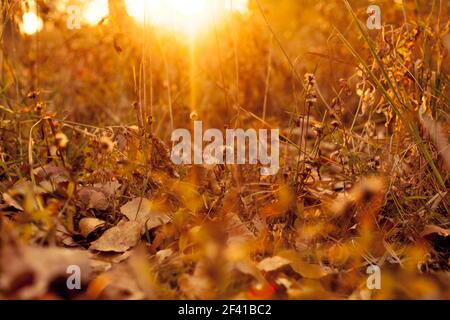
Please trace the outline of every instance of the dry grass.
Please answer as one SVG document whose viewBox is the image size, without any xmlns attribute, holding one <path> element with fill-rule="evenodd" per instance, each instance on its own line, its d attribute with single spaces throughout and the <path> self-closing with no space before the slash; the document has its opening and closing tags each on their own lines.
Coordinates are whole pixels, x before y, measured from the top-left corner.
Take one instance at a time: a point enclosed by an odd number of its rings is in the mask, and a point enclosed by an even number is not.
<svg viewBox="0 0 450 320">
<path fill-rule="evenodd" d="M 449 4 L 445 1 L 380 1 L 384 26 L 382 30 L 365 30 L 366 8 L 360 1 L 251 1 L 248 15 L 232 15 L 197 36 L 194 51 L 188 38 L 153 28 L 143 29 L 130 20 L 119 21 L 113 17 L 97 26 L 67 31 L 64 17 L 47 1 L 41 1 L 40 13 L 50 26 L 36 36 L 22 36 L 13 23 L 23 14 L 14 1 L 2 1 L 2 43 L 0 79 L 0 185 L 1 267 L 0 298 L 70 297 L 99 298 L 223 298 L 318 299 L 341 298 L 372 299 L 401 299 L 449 298 L 449 204 L 450 135 L 449 116 Z M 210 128 L 280 128 L 282 141 L 279 174 L 269 177 L 260 177 L 258 165 L 174 166 L 169 158 L 172 128 L 191 128 L 197 118 Z M 83 279 L 85 291 L 74 293 L 53 285 L 67 266 L 63 263 L 53 272 L 43 272 L 55 247 L 79 248 L 77 259 L 86 258 L 91 273 Z M 381 267 L 382 289 L 368 291 L 366 268 L 374 263 Z M 30 272 L 46 283 L 43 290 L 36 289 L 36 283 L 24 280 Z M 146 218 L 140 226 L 134 219 L 131 212 L 143 212 Z M 43 258 L 38 262 L 31 259 L 35 254 Z"/>
</svg>

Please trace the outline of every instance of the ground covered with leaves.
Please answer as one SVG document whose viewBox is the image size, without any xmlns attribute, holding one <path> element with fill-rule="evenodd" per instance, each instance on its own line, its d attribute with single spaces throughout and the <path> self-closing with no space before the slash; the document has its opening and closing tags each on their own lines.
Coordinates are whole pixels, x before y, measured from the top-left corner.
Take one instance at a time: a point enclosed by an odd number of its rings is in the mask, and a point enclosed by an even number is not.
<svg viewBox="0 0 450 320">
<path fill-rule="evenodd" d="M 37 1 L 46 26 L 37 36 L 22 36 L 17 23 L 25 10 L 13 1 L 2 1 L 2 35 L 0 111 L 0 299 L 450 299 L 450 213 L 449 28 L 449 3 L 441 1 L 383 1 L 383 30 L 366 31 L 364 1 L 251 1 L 248 14 L 235 14 L 197 38 L 195 60 L 189 59 L 189 42 L 153 28 L 143 32 L 140 25 L 111 15 L 97 25 L 67 32 L 63 15 L 48 1 Z M 172 128 L 192 128 L 196 119 L 213 128 L 280 128 L 280 170 L 275 176 L 260 176 L 259 165 L 174 165 L 170 158 Z M 66 284 L 69 266 L 81 268 L 81 290 L 70 290 Z M 378 265 L 381 272 L 381 288 L 368 288 L 369 266 Z M 187 71 L 194 62 L 197 66 L 194 77 Z"/>
</svg>

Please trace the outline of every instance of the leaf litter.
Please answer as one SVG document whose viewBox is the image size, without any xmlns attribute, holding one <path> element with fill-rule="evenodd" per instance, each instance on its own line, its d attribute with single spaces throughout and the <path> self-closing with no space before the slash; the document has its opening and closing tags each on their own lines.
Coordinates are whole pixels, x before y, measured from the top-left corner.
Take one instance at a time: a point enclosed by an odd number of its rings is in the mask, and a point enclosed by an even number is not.
<svg viewBox="0 0 450 320">
<path fill-rule="evenodd" d="M 410 299 L 449 298 L 450 287 L 449 270 L 450 261 L 449 224 L 448 72 L 443 51 L 448 45 L 449 28 L 430 14 L 424 19 L 412 4 L 403 6 L 411 23 L 406 26 L 394 24 L 388 33 L 341 32 L 354 13 L 345 1 L 332 1 L 325 6 L 319 4 L 308 7 L 308 14 L 320 16 L 321 28 L 309 23 L 283 36 L 295 35 L 281 53 L 266 47 L 273 35 L 263 32 L 255 14 L 237 21 L 233 31 L 217 25 L 215 37 L 237 35 L 218 69 L 217 52 L 205 44 L 202 68 L 202 106 L 186 106 L 184 87 L 187 62 L 183 45 L 163 36 L 152 46 L 168 49 L 161 57 L 158 49 L 153 54 L 151 113 L 142 101 L 128 101 L 151 84 L 138 81 L 134 69 L 117 57 L 117 51 L 139 65 L 141 48 L 133 41 L 133 32 L 142 35 L 138 26 L 127 28 L 131 37 L 120 37 L 120 51 L 116 45 L 116 24 L 99 24 L 100 32 L 81 32 L 64 46 L 54 46 L 54 33 L 65 22 L 59 19 L 53 31 L 45 30 L 39 36 L 45 54 L 30 55 L 28 42 L 17 35 L 11 56 L 6 37 L 1 60 L 15 68 L 2 76 L 13 85 L 3 88 L 0 118 L 0 298 L 13 299 Z M 270 177 L 260 175 L 258 165 L 174 165 L 170 159 L 170 127 L 190 127 L 198 118 L 217 128 L 244 126 L 252 128 L 281 128 L 280 173 Z M 299 33 L 305 35 L 305 48 L 314 47 L 318 51 L 339 53 L 339 58 L 311 51 L 307 53 L 327 60 L 327 64 L 306 58 L 293 70 L 284 53 L 302 56 L 302 48 L 297 47 Z M 46 89 L 29 89 L 30 67 L 47 60 L 50 51 L 71 64 L 40 63 L 39 67 L 50 70 L 40 75 Z M 367 289 L 368 267 L 378 265 L 382 271 L 382 289 Z M 70 266 L 79 266 L 82 290 L 67 291 L 66 282 Z M 287 13 L 298 14 L 296 1 L 286 1 Z M 99 43 L 102 55 L 84 47 L 86 43 Z M 20 7 L 10 21 L 22 21 Z M 72 52 L 83 53 L 87 59 L 77 59 Z M 134 87 L 118 77 L 135 80 Z M 392 15 L 405 13 L 393 6 Z M 268 65 L 261 62 L 270 50 Z M 328 62 L 337 78 L 329 76 Z M 284 5 L 276 3 L 269 13 Z M 66 87 L 64 79 L 75 80 Z M 273 108 L 286 104 L 290 109 Z M 343 28 L 334 26 L 344 20 Z M 310 41 L 311 29 L 316 36 Z"/>
</svg>

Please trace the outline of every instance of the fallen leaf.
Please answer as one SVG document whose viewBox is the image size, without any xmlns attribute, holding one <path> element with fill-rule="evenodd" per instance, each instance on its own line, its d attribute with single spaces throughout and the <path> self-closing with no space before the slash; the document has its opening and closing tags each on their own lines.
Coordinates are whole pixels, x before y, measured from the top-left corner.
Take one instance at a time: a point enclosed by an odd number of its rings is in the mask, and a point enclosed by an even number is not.
<svg viewBox="0 0 450 320">
<path fill-rule="evenodd" d="M 134 221 L 129 221 L 127 222 L 121 222 L 116 226 L 111 228 L 104 232 L 102 236 L 91 244 L 90 249 L 93 250 L 103 251 L 124 252 L 136 245 L 141 236 L 140 232 L 141 226 L 138 222 Z"/>
<path fill-rule="evenodd" d="M 41 167 L 39 167 L 33 170 L 33 173 L 39 181 L 48 180 L 56 187 L 58 184 L 71 181 L 70 180 L 70 175 L 66 169 L 61 167 L 58 167 L 52 164 L 48 164 Z"/>
<path fill-rule="evenodd" d="M 105 221 L 95 218 L 84 218 L 80 220 L 79 225 L 80 232 L 83 237 L 87 238 L 90 233 L 91 233 L 100 227 L 104 225 L 105 225 Z"/>
<path fill-rule="evenodd" d="M 94 188 L 86 187 L 81 189 L 78 193 L 79 198 L 84 204 L 88 209 L 106 210 L 109 206 L 109 202 L 107 198 L 103 192 L 95 190 Z"/>
<path fill-rule="evenodd" d="M 303 277 L 309 279 L 320 279 L 326 275 L 329 274 L 329 270 L 321 265 L 308 263 L 304 261 L 302 256 L 298 253 L 292 250 L 288 250 L 280 252 L 280 253 L 277 255 L 290 261 L 290 264 L 293 270 L 299 274 Z"/>
<path fill-rule="evenodd" d="M 306 263 L 302 261 L 297 261 L 291 264 L 291 265 L 294 270 L 305 278 L 312 279 L 319 279 L 323 277 L 328 274 L 328 270 L 325 268 L 317 264 L 312 264 Z"/>
<path fill-rule="evenodd" d="M 258 269 L 267 272 L 273 271 L 281 268 L 291 263 L 291 261 L 285 258 L 277 256 L 273 256 L 275 257 L 269 257 L 261 261 L 257 264 Z"/>
<path fill-rule="evenodd" d="M 111 269 L 112 267 L 112 263 L 104 260 L 96 259 L 91 259 L 90 264 L 91 267 L 94 273 L 98 273 L 105 272 Z"/>
<path fill-rule="evenodd" d="M 23 207 L 15 200 L 14 199 L 12 196 L 5 192 L 2 196 L 3 196 L 3 199 L 7 207 L 11 207 L 17 210 L 22 211 L 23 211 Z"/>
<path fill-rule="evenodd" d="M 444 229 L 438 226 L 434 225 L 426 225 L 421 235 L 423 237 L 427 236 L 431 234 L 437 234 L 444 237 L 448 237 L 450 234 L 450 229 Z"/>
<path fill-rule="evenodd" d="M 247 228 L 246 224 L 242 222 L 240 218 L 236 213 L 231 212 L 225 217 L 224 226 L 227 231 L 228 236 L 227 245 L 243 244 L 250 241 L 255 240 L 255 235 Z"/>
<path fill-rule="evenodd" d="M 158 251 L 155 256 L 157 260 L 159 263 L 163 263 L 162 262 L 173 254 L 173 250 L 171 249 L 165 249 Z"/>
<path fill-rule="evenodd" d="M 144 234 L 146 231 L 165 224 L 169 222 L 171 219 L 169 215 L 158 210 L 156 205 L 151 201 L 145 198 L 135 198 L 120 208 L 121 213 L 127 217 L 131 221 L 136 221 L 140 223 L 141 227 L 141 234 Z"/>
<path fill-rule="evenodd" d="M 131 251 L 127 251 L 123 253 L 101 252 L 90 252 L 90 264 L 94 272 L 105 272 L 111 269 L 114 264 L 117 264 L 129 258 Z"/>
<path fill-rule="evenodd" d="M 94 184 L 94 188 L 98 189 L 98 190 L 103 192 L 106 196 L 111 197 L 115 195 L 116 191 L 120 188 L 121 184 L 116 180 L 114 181 L 109 182 L 102 184 L 103 183 L 98 183 Z"/>
</svg>

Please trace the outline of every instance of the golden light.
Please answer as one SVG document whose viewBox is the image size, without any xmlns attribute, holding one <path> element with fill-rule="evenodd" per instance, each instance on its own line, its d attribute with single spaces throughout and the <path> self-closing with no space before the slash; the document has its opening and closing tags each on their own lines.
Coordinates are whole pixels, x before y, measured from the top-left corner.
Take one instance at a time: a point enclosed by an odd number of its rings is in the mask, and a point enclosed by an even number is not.
<svg viewBox="0 0 450 320">
<path fill-rule="evenodd" d="M 212 23 L 214 20 L 227 11 L 238 11 L 245 12 L 248 0 L 125 0 L 127 11 L 128 14 L 141 23 L 147 23 L 176 30 L 190 33 L 194 33 Z"/>
<path fill-rule="evenodd" d="M 28 35 L 31 35 L 42 30 L 43 28 L 43 23 L 42 19 L 37 16 L 34 12 L 26 12 L 22 17 L 22 32 Z"/>
<path fill-rule="evenodd" d="M 109 11 L 108 0 L 91 0 L 84 6 L 83 15 L 83 19 L 88 23 L 91 25 L 95 25 L 99 23 L 101 20 L 109 15 Z"/>
<path fill-rule="evenodd" d="M 225 2 L 225 9 L 229 11 L 244 13 L 248 11 L 248 0 L 224 0 Z"/>
</svg>

